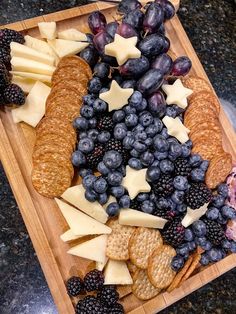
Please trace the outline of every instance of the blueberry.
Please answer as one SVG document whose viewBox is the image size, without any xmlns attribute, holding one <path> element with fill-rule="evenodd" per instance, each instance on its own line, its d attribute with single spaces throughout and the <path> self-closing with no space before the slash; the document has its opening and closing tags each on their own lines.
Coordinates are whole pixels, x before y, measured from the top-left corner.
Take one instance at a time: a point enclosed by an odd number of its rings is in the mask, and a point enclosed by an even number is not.
<svg viewBox="0 0 236 314">
<path fill-rule="evenodd" d="M 192 170 L 190 175 L 193 182 L 203 182 L 205 178 L 205 171 L 204 171 L 200 168 L 196 168 Z"/>
<path fill-rule="evenodd" d="M 176 272 L 178 272 L 184 265 L 184 258 L 181 256 L 177 255 L 172 259 L 171 266 L 172 270 Z"/>
<path fill-rule="evenodd" d="M 193 241 L 194 237 L 193 233 L 191 229 L 187 228 L 186 230 L 185 228 L 185 238 L 184 239 L 189 242 L 192 241 Z"/>
<path fill-rule="evenodd" d="M 186 177 L 182 176 L 176 176 L 173 181 L 173 182 L 175 189 L 182 191 L 186 191 L 188 188 L 188 181 Z"/>
<path fill-rule="evenodd" d="M 149 151 L 145 151 L 147 152 L 142 153 L 140 157 L 140 159 L 143 165 L 146 167 L 150 166 L 153 163 L 154 159 L 154 155 Z"/>
<path fill-rule="evenodd" d="M 99 133 L 99 131 L 95 129 L 90 129 L 88 132 L 88 136 L 91 140 L 95 142 L 97 140 Z"/>
<path fill-rule="evenodd" d="M 219 213 L 218 220 L 219 223 L 224 225 L 227 224 L 228 220 L 228 219 L 223 217 L 221 213 Z"/>
<path fill-rule="evenodd" d="M 149 196 L 150 201 L 153 201 L 156 205 L 157 199 L 157 198 L 155 194 L 156 193 L 151 193 Z"/>
<path fill-rule="evenodd" d="M 188 244 L 183 244 L 179 246 L 177 250 L 178 250 L 178 254 L 182 256 L 186 256 L 184 255 L 189 254 L 189 248 Z"/>
<path fill-rule="evenodd" d="M 97 169 L 101 174 L 106 176 L 107 175 L 110 173 L 110 169 L 107 167 L 106 166 L 104 163 L 105 162 L 99 162 L 97 168 Z"/>
<path fill-rule="evenodd" d="M 110 172 L 108 175 L 107 179 L 110 186 L 119 186 L 121 183 L 123 179 L 123 177 L 121 173 L 117 171 L 113 171 L 115 172 Z"/>
<path fill-rule="evenodd" d="M 147 135 L 145 131 L 143 129 L 142 131 L 136 132 L 135 133 L 135 140 L 144 142 L 147 138 Z"/>
<path fill-rule="evenodd" d="M 171 196 L 171 200 L 176 204 L 178 205 L 183 203 L 184 199 L 184 192 L 182 191 L 178 191 L 176 190 Z"/>
<path fill-rule="evenodd" d="M 169 198 L 167 199 L 168 201 L 168 206 L 169 210 L 174 211 L 176 211 L 177 205 L 178 204 L 171 199 L 173 198 Z"/>
<path fill-rule="evenodd" d="M 98 94 L 102 87 L 102 85 L 101 81 L 98 77 L 94 77 L 89 81 L 88 85 L 88 89 L 90 93 L 94 94 Z"/>
<path fill-rule="evenodd" d="M 123 81 L 121 85 L 122 88 L 133 88 L 134 89 L 136 85 L 136 81 L 134 80 L 125 80 L 127 81 Z"/>
<path fill-rule="evenodd" d="M 114 135 L 115 139 L 119 140 L 123 140 L 126 136 L 127 134 L 127 128 L 125 124 L 124 123 L 120 123 L 116 125 L 114 131 Z"/>
<path fill-rule="evenodd" d="M 136 158 L 130 158 L 128 162 L 128 165 L 132 168 L 138 170 L 142 169 L 142 164 L 140 160 Z"/>
<path fill-rule="evenodd" d="M 96 181 L 94 182 L 93 187 L 95 192 L 100 194 L 105 193 L 108 187 L 107 181 L 102 177 L 98 177 Z"/>
<path fill-rule="evenodd" d="M 136 110 L 138 111 L 142 111 L 146 109 L 148 104 L 147 105 L 147 101 L 144 97 L 142 101 L 142 102 Z"/>
<path fill-rule="evenodd" d="M 125 111 L 126 115 L 130 114 L 134 113 L 132 114 L 136 114 L 136 109 L 133 107 L 129 105 L 126 106 L 122 109 Z"/>
<path fill-rule="evenodd" d="M 158 128 L 153 124 L 149 125 L 145 130 L 145 131 L 148 137 L 154 137 L 158 132 Z"/>
<path fill-rule="evenodd" d="M 157 208 L 160 209 L 169 209 L 169 204 L 168 200 L 162 197 L 163 198 L 158 199 L 156 203 Z"/>
<path fill-rule="evenodd" d="M 110 88 L 104 87 L 102 89 L 101 87 L 100 94 L 103 93 L 104 93 L 110 90 L 108 89 Z"/>
<path fill-rule="evenodd" d="M 90 174 L 86 176 L 85 176 L 82 181 L 83 187 L 86 189 L 92 189 L 93 187 L 94 182 L 97 180 L 96 176 L 95 176 L 91 174 Z"/>
<path fill-rule="evenodd" d="M 154 120 L 152 114 L 150 112 L 146 111 L 142 112 L 141 112 L 139 116 L 139 120 L 140 124 L 144 127 L 146 127 L 153 123 Z"/>
<path fill-rule="evenodd" d="M 209 250 L 208 253 L 207 253 L 210 260 L 210 261 L 215 262 L 216 262 L 222 259 L 222 254 L 221 250 L 216 248 L 213 248 Z"/>
<path fill-rule="evenodd" d="M 226 184 L 220 184 L 217 189 L 218 193 L 224 197 L 225 198 L 229 197 L 228 196 L 228 185 Z"/>
<path fill-rule="evenodd" d="M 154 117 L 154 125 L 157 127 L 158 131 L 157 133 L 160 133 L 162 131 L 163 127 L 163 123 L 160 119 L 156 117 L 155 119 Z"/>
<path fill-rule="evenodd" d="M 175 138 L 171 136 L 171 138 L 170 136 L 167 140 L 169 144 L 169 145 L 174 144 L 179 144 L 178 140 Z"/>
<path fill-rule="evenodd" d="M 171 118 L 176 118 L 178 114 L 177 109 L 172 106 L 168 106 L 166 109 L 166 116 L 173 117 Z"/>
<path fill-rule="evenodd" d="M 122 161 L 122 157 L 120 153 L 116 151 L 112 150 L 107 152 L 106 152 L 103 158 L 103 161 L 106 166 L 111 169 L 115 169 L 117 168 L 121 165 Z"/>
<path fill-rule="evenodd" d="M 152 214 L 155 209 L 155 205 L 152 201 L 146 200 L 147 201 L 143 201 L 141 206 L 141 210 L 145 213 Z"/>
<path fill-rule="evenodd" d="M 230 206 L 226 205 L 221 208 L 221 212 L 223 216 L 224 217 L 230 219 L 235 219 L 236 217 L 236 211 Z"/>
<path fill-rule="evenodd" d="M 115 111 L 112 117 L 113 121 L 116 123 L 122 122 L 122 121 L 125 117 L 125 112 L 122 110 L 119 110 Z"/>
<path fill-rule="evenodd" d="M 147 176 L 147 181 L 151 182 L 155 182 L 159 180 L 160 176 L 160 169 L 157 167 L 152 166 L 148 168 L 146 176 Z"/>
<path fill-rule="evenodd" d="M 210 241 L 206 241 L 203 245 L 202 243 L 202 249 L 206 250 L 204 251 L 209 251 L 212 247 L 212 245 Z"/>
<path fill-rule="evenodd" d="M 81 177 L 82 178 L 87 177 L 85 176 L 89 175 L 93 174 L 93 171 L 90 169 L 82 168 L 79 170 L 79 174 Z"/>
<path fill-rule="evenodd" d="M 80 113 L 82 117 L 89 119 L 93 117 L 94 115 L 94 111 L 92 107 L 88 105 L 83 105 L 80 110 Z"/>
<path fill-rule="evenodd" d="M 94 75 L 100 78 L 101 79 L 106 79 L 108 76 L 110 71 L 110 67 L 107 63 L 101 62 L 99 63 L 97 63 L 94 68 Z"/>
<path fill-rule="evenodd" d="M 146 200 L 149 200 L 149 194 L 147 193 L 139 193 L 137 197 L 137 201 L 140 202 L 142 202 Z"/>
<path fill-rule="evenodd" d="M 165 174 L 172 173 L 174 170 L 174 165 L 170 160 L 166 159 L 162 160 L 160 162 L 160 168 L 161 172 Z"/>
<path fill-rule="evenodd" d="M 112 203 L 111 203 L 107 206 L 106 210 L 107 214 L 111 217 L 116 216 L 119 214 L 119 208 L 120 210 L 118 203 L 114 202 Z"/>
<path fill-rule="evenodd" d="M 210 220 L 217 220 L 219 216 L 219 209 L 218 209 L 214 207 L 210 207 L 207 211 L 206 213 L 206 217 Z"/>
<path fill-rule="evenodd" d="M 192 167 L 197 167 L 201 165 L 202 159 L 200 155 L 198 154 L 194 154 L 190 157 L 189 162 Z"/>
<path fill-rule="evenodd" d="M 129 208 L 130 206 L 130 197 L 128 195 L 124 195 L 120 198 L 119 203 L 120 207 L 123 208 Z"/>
<path fill-rule="evenodd" d="M 211 205 L 217 208 L 221 208 L 224 204 L 225 202 L 225 198 L 223 196 L 219 195 L 214 195 L 211 202 Z"/>
<path fill-rule="evenodd" d="M 138 117 L 135 113 L 132 113 L 128 114 L 125 118 L 125 123 L 127 127 L 133 127 L 137 125 L 138 123 Z"/>
<path fill-rule="evenodd" d="M 176 143 L 172 143 L 170 144 L 170 148 L 169 152 L 170 156 L 171 156 L 176 159 L 182 155 L 182 149 L 180 144 L 178 143 L 174 144 Z"/>
<path fill-rule="evenodd" d="M 209 166 L 209 161 L 207 160 L 205 160 L 201 162 L 200 169 L 201 169 L 205 172 L 206 172 Z"/>
<path fill-rule="evenodd" d="M 232 253 L 236 253 L 236 242 L 232 241 L 231 244 L 231 248 L 230 249 Z"/>
<path fill-rule="evenodd" d="M 78 167 L 86 164 L 86 158 L 84 154 L 80 151 L 76 151 L 74 152 L 73 152 L 71 157 L 71 161 L 73 165 L 73 166 Z"/>
<path fill-rule="evenodd" d="M 154 160 L 154 162 L 152 164 L 153 167 L 159 167 L 160 161 L 156 160 Z M 154 156 L 155 158 L 155 155 Z"/>
<path fill-rule="evenodd" d="M 138 141 L 136 140 L 133 145 L 134 149 L 140 153 L 141 153 L 145 151 L 146 151 L 147 148 L 145 144 L 144 144 L 140 141 Z"/>
<path fill-rule="evenodd" d="M 155 151 L 154 153 L 154 157 L 159 161 L 160 161 L 167 158 L 168 156 L 168 152 L 167 151 L 165 152 L 161 152 Z"/>
<path fill-rule="evenodd" d="M 124 165 L 122 165 L 115 170 L 118 171 L 122 174 L 123 177 L 126 176 L 126 166 Z"/>
<path fill-rule="evenodd" d="M 156 137 L 155 135 L 154 142 L 154 146 L 158 152 L 167 152 L 169 148 L 169 145 L 167 141 L 163 136 L 159 135 L 157 135 Z"/>
<path fill-rule="evenodd" d="M 98 195 L 95 191 L 88 189 L 85 191 L 85 198 L 90 202 L 95 202 L 97 200 L 98 196 Z"/>
<path fill-rule="evenodd" d="M 76 129 L 81 130 L 79 131 L 83 130 L 87 130 L 88 128 L 89 123 L 88 123 L 87 119 L 86 119 L 82 117 L 80 117 L 76 118 L 73 122 L 73 127 Z"/>
<path fill-rule="evenodd" d="M 92 105 L 96 98 L 92 95 L 88 94 L 88 95 L 83 96 L 83 103 L 87 105 L 92 106 Z"/>
<path fill-rule="evenodd" d="M 144 141 L 145 145 L 149 146 L 148 147 L 152 146 L 153 142 L 153 139 L 150 137 L 148 138 Z"/>
<path fill-rule="evenodd" d="M 107 111 L 108 107 L 107 103 L 101 99 L 99 99 L 99 98 L 95 100 L 93 104 L 93 108 L 95 113 L 103 113 Z"/>
<path fill-rule="evenodd" d="M 210 262 L 209 257 L 207 253 L 205 253 L 201 255 L 200 264 L 204 266 L 208 265 Z"/>
<path fill-rule="evenodd" d="M 140 124 L 138 124 L 134 129 L 133 127 L 132 133 L 135 134 L 145 130 L 145 128 Z"/>
<path fill-rule="evenodd" d="M 196 221 L 192 224 L 192 228 L 195 235 L 199 237 L 205 236 L 207 231 L 206 228 L 206 226 L 204 222 L 200 220 L 197 221 Z"/>
<path fill-rule="evenodd" d="M 181 213 L 186 213 L 187 209 L 187 205 L 185 204 L 181 204 L 177 205 L 177 211 Z"/>
<path fill-rule="evenodd" d="M 79 136 L 80 139 L 87 138 L 88 136 L 87 132 L 83 131 L 80 131 Z"/>
<path fill-rule="evenodd" d="M 141 155 L 140 154 L 136 149 L 132 149 L 130 152 L 130 155 L 135 158 L 137 158 Z"/>
<path fill-rule="evenodd" d="M 132 95 L 129 100 L 129 104 L 138 110 L 141 108 L 143 98 L 141 93 L 139 91 L 135 91 Z"/>
<path fill-rule="evenodd" d="M 170 138 L 169 137 L 168 130 L 165 128 L 163 128 L 160 134 L 166 139 Z"/>
<path fill-rule="evenodd" d="M 224 249 L 229 249 L 230 251 L 231 245 L 231 241 L 227 240 L 223 240 L 221 244 Z"/>
<path fill-rule="evenodd" d="M 112 196 L 113 195 L 114 197 L 118 198 L 122 197 L 125 193 L 125 191 L 124 187 L 120 185 L 121 186 L 115 186 L 110 188 L 110 192 Z"/>
<path fill-rule="evenodd" d="M 182 153 L 182 155 L 181 156 L 185 158 L 189 157 L 191 154 L 191 149 L 187 147 L 187 146 L 185 143 L 181 145 Z"/>
<path fill-rule="evenodd" d="M 202 247 L 205 245 L 206 245 L 207 239 L 204 237 L 196 237 L 195 240 L 196 244 Z"/>
<path fill-rule="evenodd" d="M 78 148 L 81 152 L 86 153 L 87 153 L 91 152 L 94 148 L 94 144 L 93 140 L 87 137 L 87 138 L 80 139 L 78 146 Z"/>
<path fill-rule="evenodd" d="M 196 241 L 191 241 L 188 243 L 189 249 L 189 251 L 194 251 L 195 250 L 197 246 L 195 242 Z"/>
<path fill-rule="evenodd" d="M 99 133 L 97 138 L 99 142 L 103 144 L 109 141 L 111 137 L 111 134 L 107 131 L 102 131 L 100 134 Z"/>
<path fill-rule="evenodd" d="M 98 201 L 101 205 L 105 205 L 106 204 L 108 200 L 108 196 L 107 193 L 101 193 L 103 194 L 98 194 L 97 201 L 98 199 Z"/>
<path fill-rule="evenodd" d="M 190 140 L 189 140 L 183 144 L 185 145 L 190 149 L 192 149 L 193 145 L 192 141 Z"/>
<path fill-rule="evenodd" d="M 133 144 L 135 140 L 133 136 L 129 136 L 127 135 L 123 140 L 123 142 L 122 142 L 125 149 L 129 150 L 132 149 L 133 145 Z"/>
<path fill-rule="evenodd" d="M 95 118 L 91 118 L 93 119 L 89 119 L 88 124 L 90 129 L 91 128 L 95 128 L 97 124 L 97 119 Z"/>
</svg>

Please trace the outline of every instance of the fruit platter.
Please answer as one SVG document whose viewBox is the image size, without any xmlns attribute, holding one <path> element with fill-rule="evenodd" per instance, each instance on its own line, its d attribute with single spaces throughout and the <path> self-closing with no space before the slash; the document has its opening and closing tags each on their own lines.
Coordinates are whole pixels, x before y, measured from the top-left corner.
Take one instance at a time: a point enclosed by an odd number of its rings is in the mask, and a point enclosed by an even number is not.
<svg viewBox="0 0 236 314">
<path fill-rule="evenodd" d="M 236 266 L 236 136 L 202 67 L 177 17 L 178 1 L 158 0 L 142 3 L 136 0 L 122 0 L 118 4 L 100 2 L 0 27 L 0 157 L 57 307 L 60 313 L 93 314 L 156 313 Z"/>
</svg>

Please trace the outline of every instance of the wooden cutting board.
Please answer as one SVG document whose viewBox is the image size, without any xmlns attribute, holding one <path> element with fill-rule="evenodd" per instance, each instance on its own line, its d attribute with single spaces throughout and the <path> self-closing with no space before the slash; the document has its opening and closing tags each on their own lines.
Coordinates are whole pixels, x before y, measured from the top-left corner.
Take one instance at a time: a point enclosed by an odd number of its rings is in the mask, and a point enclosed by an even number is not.
<svg viewBox="0 0 236 314">
<path fill-rule="evenodd" d="M 12 120 L 10 110 L 0 111 L 0 157 L 30 236 L 54 299 L 60 314 L 70 314 L 74 313 L 73 305 L 66 291 L 65 282 L 70 276 L 83 273 L 92 266 L 87 260 L 66 254 L 69 245 L 62 242 L 59 237 L 67 229 L 67 225 L 54 201 L 40 196 L 34 189 L 31 182 L 31 173 L 32 165 L 31 156 L 36 134 L 33 129 L 25 124 L 14 124 Z M 171 293 L 164 293 L 149 301 L 145 302 L 140 301 L 131 294 L 129 287 L 123 287 L 120 291 L 125 309 L 127 313 L 151 314 L 156 313 L 229 270 L 236 266 L 236 255 L 232 254 L 223 260 L 213 265 L 203 269 L 184 283 L 180 288 L 175 290 Z M 37 23 L 44 21 L 56 21 L 59 31 L 73 27 L 85 32 L 88 31 L 87 22 L 88 14 L 95 10 L 102 10 L 110 22 L 117 11 L 113 4 L 100 3 L 79 7 L 3 26 L 27 33 L 39 38 Z M 166 23 L 167 35 L 171 41 L 171 49 L 177 56 L 186 55 L 192 60 L 193 64 L 192 74 L 208 79 L 198 58 L 176 15 L 172 20 Z M 220 119 L 223 132 L 225 149 L 232 154 L 236 161 L 236 135 L 223 110 L 221 110 Z"/>
</svg>

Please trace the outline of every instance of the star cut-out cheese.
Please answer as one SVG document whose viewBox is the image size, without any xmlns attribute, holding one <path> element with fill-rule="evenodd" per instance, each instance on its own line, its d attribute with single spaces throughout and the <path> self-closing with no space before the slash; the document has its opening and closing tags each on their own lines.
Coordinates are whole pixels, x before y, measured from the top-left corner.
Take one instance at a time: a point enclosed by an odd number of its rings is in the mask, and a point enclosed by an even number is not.
<svg viewBox="0 0 236 314">
<path fill-rule="evenodd" d="M 147 169 L 138 170 L 134 170 L 128 166 L 126 168 L 126 175 L 123 180 L 122 183 L 122 184 L 128 191 L 131 200 L 135 198 L 139 193 L 144 192 L 150 192 L 151 188 L 147 181 L 146 180 L 146 175 Z"/>
<path fill-rule="evenodd" d="M 115 80 L 113 80 L 111 84 L 110 90 L 106 92 L 100 94 L 99 97 L 101 99 L 108 103 L 109 107 L 109 111 L 117 110 L 121 108 L 125 105 L 128 104 L 128 99 L 130 98 L 134 91 L 132 88 L 121 88 Z"/>
<path fill-rule="evenodd" d="M 137 37 L 125 38 L 121 36 L 118 34 L 116 34 L 113 42 L 105 46 L 105 54 L 109 56 L 112 56 L 116 58 L 119 65 L 123 65 L 129 58 L 140 58 L 141 56 L 141 52 L 136 46 L 138 39 Z"/>
<path fill-rule="evenodd" d="M 207 203 L 198 209 L 192 210 L 194 209 L 188 208 L 187 209 L 187 213 L 183 219 L 182 221 L 182 225 L 186 228 L 192 224 L 196 221 L 200 219 L 206 213 L 209 203 Z"/>
<path fill-rule="evenodd" d="M 180 108 L 184 109 L 188 106 L 187 97 L 191 95 L 193 92 L 192 90 L 184 87 L 180 79 L 177 79 L 174 83 L 173 85 L 169 85 L 165 84 L 162 86 L 163 91 L 166 93 L 167 96 L 166 103 L 169 105 L 177 104 Z"/>
<path fill-rule="evenodd" d="M 191 131 L 183 125 L 181 121 L 178 117 L 174 118 L 166 116 L 162 119 L 162 120 L 166 127 L 167 127 L 167 131 L 169 135 L 174 137 L 178 139 L 182 144 L 188 141 L 189 140 L 188 133 Z"/>
</svg>

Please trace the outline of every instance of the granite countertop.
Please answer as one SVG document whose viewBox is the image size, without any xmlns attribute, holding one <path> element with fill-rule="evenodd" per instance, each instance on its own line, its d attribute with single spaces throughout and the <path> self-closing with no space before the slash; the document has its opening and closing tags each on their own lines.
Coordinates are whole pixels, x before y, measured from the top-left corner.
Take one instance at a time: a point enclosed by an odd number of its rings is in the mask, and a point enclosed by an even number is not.
<svg viewBox="0 0 236 314">
<path fill-rule="evenodd" d="M 5 314 L 53 314 L 57 312 L 40 266 L 10 187 L 3 169 L 0 164 L 0 223 L 1 227 L 0 236 L 0 313 Z M 236 91 L 235 87 L 236 75 L 236 42 L 233 38 L 236 32 L 236 6 L 234 0 L 182 0 L 179 16 L 188 35 L 208 75 L 226 110 L 231 115 L 235 113 L 236 103 Z M 236 268 L 221 277 L 188 296 L 162 312 L 162 314 L 201 313 L 223 314 L 228 313 L 236 313 Z M 76 0 L 2 0 L 0 7 L 0 25 L 72 7 L 86 3 L 86 1 Z"/>
</svg>

